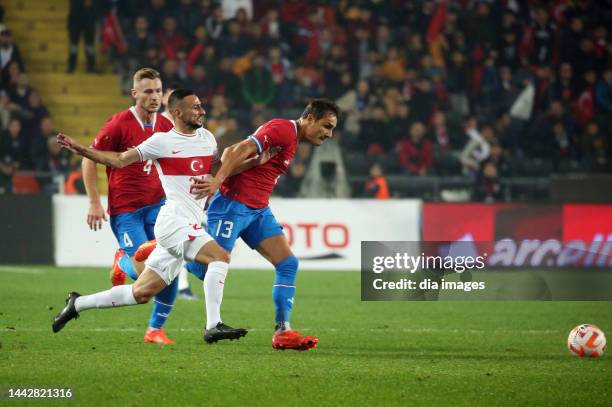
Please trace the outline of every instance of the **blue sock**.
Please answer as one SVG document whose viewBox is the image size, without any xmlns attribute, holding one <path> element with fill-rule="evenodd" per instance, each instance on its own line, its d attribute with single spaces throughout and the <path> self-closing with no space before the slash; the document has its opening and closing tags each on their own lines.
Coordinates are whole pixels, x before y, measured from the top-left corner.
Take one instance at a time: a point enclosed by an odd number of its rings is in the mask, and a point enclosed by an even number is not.
<svg viewBox="0 0 612 407">
<path fill-rule="evenodd" d="M 203 281 L 207 269 L 207 265 L 204 265 L 200 263 L 193 261 L 195 262 L 189 262 L 185 264 L 185 268 L 188 269 L 186 270 L 195 276 L 199 279 Z"/>
<path fill-rule="evenodd" d="M 275 320 L 278 326 L 289 326 L 291 311 L 294 300 L 295 288 L 295 282 L 298 266 L 298 259 L 294 256 L 290 256 L 275 265 L 276 273 L 272 293 L 275 309 Z"/>
<path fill-rule="evenodd" d="M 154 297 L 153 302 L 153 307 L 148 326 L 155 329 L 161 329 L 173 308 L 176 299 L 178 288 L 178 277 L 173 282 Z"/>
<path fill-rule="evenodd" d="M 128 275 L 131 279 L 135 281 L 138 277 L 138 275 L 129 256 L 125 255 L 120 258 L 118 262 L 121 269 L 124 273 Z"/>
</svg>

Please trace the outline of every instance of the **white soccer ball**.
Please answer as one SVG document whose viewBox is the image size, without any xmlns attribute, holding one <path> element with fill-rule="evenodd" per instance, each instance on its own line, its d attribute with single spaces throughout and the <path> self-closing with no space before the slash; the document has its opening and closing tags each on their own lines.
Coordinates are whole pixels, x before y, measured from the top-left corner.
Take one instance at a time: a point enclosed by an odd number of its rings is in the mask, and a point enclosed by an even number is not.
<svg viewBox="0 0 612 407">
<path fill-rule="evenodd" d="M 571 330 L 568 339 L 568 348 L 572 354 L 582 357 L 599 357 L 603 355 L 606 349 L 607 341 L 603 331 L 597 326 L 590 324 L 582 324 Z"/>
</svg>

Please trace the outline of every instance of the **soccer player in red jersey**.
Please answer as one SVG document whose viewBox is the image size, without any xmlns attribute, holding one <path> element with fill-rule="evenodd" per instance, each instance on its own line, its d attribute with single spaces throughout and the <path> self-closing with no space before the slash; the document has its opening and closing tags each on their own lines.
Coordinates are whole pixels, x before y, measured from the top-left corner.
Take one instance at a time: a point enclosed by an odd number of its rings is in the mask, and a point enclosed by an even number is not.
<svg viewBox="0 0 612 407">
<path fill-rule="evenodd" d="M 164 202 L 165 196 L 156 169 L 151 160 L 143 162 L 137 162 L 123 168 L 106 168 L 109 189 L 108 200 L 108 211 L 110 215 L 110 225 L 120 247 L 115 256 L 112 272 L 113 286 L 125 283 L 125 273 L 135 280 L 144 267 L 143 263 L 131 260 L 139 246 L 145 242 L 154 238 L 153 230 L 158 213 Z M 92 148 L 105 151 L 123 152 L 140 144 L 156 132 L 167 132 L 173 128 L 173 123 L 165 117 L 158 113 L 162 100 L 162 84 L 159 72 L 150 68 L 144 68 L 137 71 L 133 77 L 132 97 L 135 101 L 135 105 L 126 110 L 113 115 L 98 134 L 93 143 Z M 176 300 L 177 282 L 175 281 L 154 298 L 154 304 L 144 341 L 148 342 L 170 344 L 175 343 L 167 337 L 162 328 Z M 87 223 L 93 231 L 99 230 L 106 215 L 98 192 L 96 163 L 83 157 L 82 165 L 84 182 L 90 202 L 90 206 L 87 217 Z"/>
<path fill-rule="evenodd" d="M 290 328 L 290 315 L 294 300 L 296 274 L 298 269 L 298 260 L 292 252 L 280 225 L 268 207 L 270 195 L 279 177 L 287 171 L 299 142 L 306 142 L 318 146 L 331 137 L 338 120 L 338 107 L 332 102 L 325 100 L 316 100 L 308 105 L 298 120 L 274 119 L 264 124 L 245 140 L 230 147 L 224 152 L 221 165 L 214 178 L 203 181 L 194 181 L 194 193 L 200 196 L 215 194 L 208 207 L 208 231 L 223 248 L 231 253 L 237 238 L 241 237 L 251 248 L 256 250 L 275 266 L 276 273 L 272 291 L 275 308 L 276 329 L 272 341 L 274 349 L 286 349 L 307 350 L 317 345 L 317 337 L 303 335 Z M 237 168 L 249 157 L 273 150 L 277 154 L 267 162 L 232 176 Z"/>
</svg>

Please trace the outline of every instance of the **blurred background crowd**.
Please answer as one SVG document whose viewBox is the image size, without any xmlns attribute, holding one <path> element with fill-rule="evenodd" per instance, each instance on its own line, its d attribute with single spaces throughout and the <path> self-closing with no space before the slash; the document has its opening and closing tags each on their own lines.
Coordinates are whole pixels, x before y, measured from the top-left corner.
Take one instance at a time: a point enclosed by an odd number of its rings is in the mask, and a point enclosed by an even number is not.
<svg viewBox="0 0 612 407">
<path fill-rule="evenodd" d="M 290 197 L 423 197 L 427 199 L 492 201 L 547 198 L 546 180 L 555 174 L 612 172 L 612 44 L 608 30 L 612 21 L 612 2 L 580 0 L 341 1 L 207 0 L 135 0 L 129 1 L 71 0 L 67 39 L 71 44 L 66 70 L 73 73 L 77 65 L 76 45 L 82 37 L 86 45 L 86 69 L 95 76 L 98 47 L 111 54 L 112 68 L 121 75 L 124 93 L 129 91 L 133 71 L 146 65 L 160 71 L 165 86 L 192 88 L 204 102 L 208 117 L 206 126 L 215 134 L 222 147 L 236 143 L 272 117 L 297 118 L 310 99 L 324 97 L 336 101 L 342 112 L 334 140 L 317 149 L 301 144 L 287 175 L 280 179 L 277 194 Z M 0 27 L 2 82 L 0 93 L 0 193 L 11 191 L 16 169 L 75 175 L 68 189 L 79 193 L 78 168 L 53 142 L 54 125 L 37 91 L 30 86 L 25 65 L 7 27 Z"/>
</svg>

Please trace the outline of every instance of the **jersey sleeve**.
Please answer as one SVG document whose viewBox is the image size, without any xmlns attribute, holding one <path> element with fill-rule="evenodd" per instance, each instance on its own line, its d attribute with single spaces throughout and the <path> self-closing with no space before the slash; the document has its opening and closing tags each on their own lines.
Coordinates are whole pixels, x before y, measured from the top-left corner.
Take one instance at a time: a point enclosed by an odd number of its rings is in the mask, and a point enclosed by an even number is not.
<svg viewBox="0 0 612 407">
<path fill-rule="evenodd" d="M 288 121 L 282 124 L 273 123 L 267 123 L 258 128 L 254 134 L 249 136 L 248 139 L 253 140 L 257 146 L 257 150 L 258 154 L 273 147 L 287 147 L 295 137 L 295 131 L 292 122 Z"/>
<path fill-rule="evenodd" d="M 164 133 L 155 133 L 150 137 L 139 145 L 136 148 L 140 156 L 141 161 L 154 160 L 159 158 L 163 156 L 163 137 Z"/>
<path fill-rule="evenodd" d="M 121 140 L 121 132 L 120 128 L 118 124 L 119 122 L 114 115 L 105 123 L 103 128 L 99 132 L 93 142 L 91 147 L 97 150 L 106 151 L 118 151 L 119 143 L 120 138 Z"/>
</svg>

